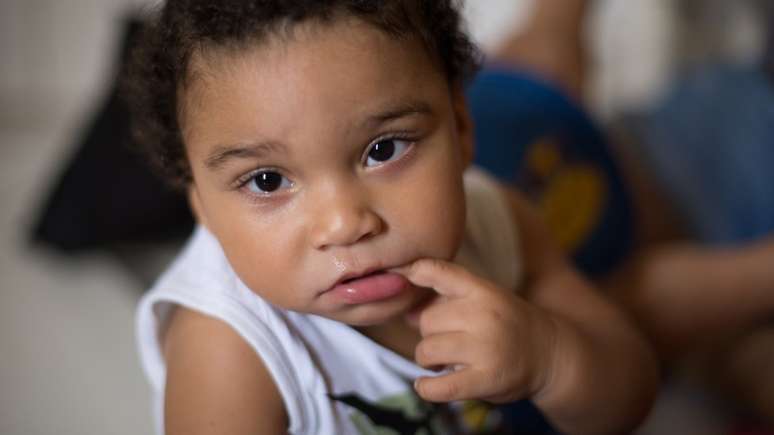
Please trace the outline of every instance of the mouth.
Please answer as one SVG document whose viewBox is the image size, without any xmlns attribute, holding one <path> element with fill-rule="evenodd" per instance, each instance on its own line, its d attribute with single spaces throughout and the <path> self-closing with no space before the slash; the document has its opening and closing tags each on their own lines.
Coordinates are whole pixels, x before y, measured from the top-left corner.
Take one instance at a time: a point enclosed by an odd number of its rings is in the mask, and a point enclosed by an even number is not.
<svg viewBox="0 0 774 435">
<path fill-rule="evenodd" d="M 335 287 L 337 285 L 345 285 L 355 281 L 377 275 L 381 273 L 386 273 L 385 269 L 372 268 L 368 269 L 361 273 L 348 273 L 343 275 L 331 288 Z"/>
<path fill-rule="evenodd" d="M 345 274 L 324 293 L 346 305 L 355 305 L 382 301 L 397 296 L 409 287 L 409 281 L 403 276 L 387 269 L 377 268 L 372 268 L 359 273 Z"/>
</svg>

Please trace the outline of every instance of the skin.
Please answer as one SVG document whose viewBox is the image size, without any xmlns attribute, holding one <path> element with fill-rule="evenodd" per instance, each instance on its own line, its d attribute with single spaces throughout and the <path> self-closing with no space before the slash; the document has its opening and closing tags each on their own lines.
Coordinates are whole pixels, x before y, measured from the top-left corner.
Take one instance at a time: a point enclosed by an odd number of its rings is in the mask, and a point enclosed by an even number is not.
<svg viewBox="0 0 774 435">
<path fill-rule="evenodd" d="M 472 153 L 471 125 L 461 93 L 447 81 L 422 45 L 412 40 L 395 40 L 360 21 L 341 19 L 331 24 L 302 23 L 290 37 L 235 51 L 212 49 L 193 60 L 192 78 L 182 90 L 181 123 L 193 174 L 190 197 L 197 219 L 217 237 L 234 270 L 253 291 L 272 303 L 291 310 L 317 314 L 352 325 L 371 338 L 428 368 L 446 364 L 457 369 L 448 375 L 418 379 L 415 388 L 424 399 L 439 402 L 478 398 L 500 403 L 530 396 L 563 433 L 622 433 L 638 422 L 649 408 L 657 378 L 655 361 L 644 341 L 619 312 L 590 288 L 567 264 L 519 194 L 505 191 L 519 229 L 526 276 L 521 297 L 450 262 L 459 247 L 465 216 L 462 176 Z M 288 424 L 279 393 L 258 357 L 227 327 L 201 314 L 178 308 L 164 341 L 168 370 L 165 419 L 168 433 L 285 433 Z M 324 291 L 348 272 L 361 272 L 374 267 L 402 275 L 411 283 L 407 290 L 386 300 L 352 305 Z M 249 179 L 264 167 L 288 178 L 277 191 L 256 194 Z M 396 156 L 373 167 L 367 157 L 374 142 L 396 138 Z M 224 153 L 225 148 L 257 143 L 274 145 Z M 245 403 L 267 403 L 259 419 Z M 421 307 L 417 318 L 406 316 Z"/>
<path fill-rule="evenodd" d="M 493 54 L 497 62 L 514 65 L 521 69 L 533 72 L 541 77 L 552 81 L 577 100 L 582 100 L 584 96 L 584 84 L 586 77 L 587 54 L 581 36 L 584 16 L 589 5 L 587 0 L 543 0 L 535 2 L 532 18 L 526 23 L 526 27 L 509 36 Z"/>
</svg>

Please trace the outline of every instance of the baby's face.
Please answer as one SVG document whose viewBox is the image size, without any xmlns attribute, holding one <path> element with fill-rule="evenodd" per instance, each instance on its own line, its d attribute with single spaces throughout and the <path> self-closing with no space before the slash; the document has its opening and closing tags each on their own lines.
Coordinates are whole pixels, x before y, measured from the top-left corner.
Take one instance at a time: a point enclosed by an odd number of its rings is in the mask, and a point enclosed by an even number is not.
<svg viewBox="0 0 774 435">
<path fill-rule="evenodd" d="M 395 40 L 356 19 L 328 25 L 303 24 L 290 39 L 265 42 L 250 50 L 210 51 L 194 58 L 194 75 L 183 94 L 181 124 L 194 179 L 189 195 L 200 222 L 216 236 L 236 273 L 249 288 L 273 304 L 295 311 L 317 314 L 353 325 L 377 325 L 408 312 L 430 296 L 429 290 L 415 288 L 390 271 L 424 257 L 453 259 L 463 233 L 465 208 L 461 175 L 471 155 L 470 127 L 462 98 L 450 89 L 447 80 L 418 41 Z"/>
</svg>

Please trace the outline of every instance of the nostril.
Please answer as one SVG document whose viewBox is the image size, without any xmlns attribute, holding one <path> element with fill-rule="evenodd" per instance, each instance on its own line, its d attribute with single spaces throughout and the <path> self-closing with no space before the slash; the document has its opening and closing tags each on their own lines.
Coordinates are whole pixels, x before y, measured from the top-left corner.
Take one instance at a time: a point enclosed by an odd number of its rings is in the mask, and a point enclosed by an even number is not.
<svg viewBox="0 0 774 435">
<path fill-rule="evenodd" d="M 317 217 L 314 224 L 313 241 L 316 249 L 325 250 L 335 246 L 348 246 L 367 241 L 381 232 L 384 225 L 379 216 L 367 209 L 356 209 L 350 204 L 345 208 L 329 208 L 324 215 Z"/>
<path fill-rule="evenodd" d="M 373 232 L 368 232 L 361 235 L 361 236 L 357 241 L 356 239 L 356 243 L 362 242 L 367 240 L 374 236 L 376 234 Z"/>
</svg>

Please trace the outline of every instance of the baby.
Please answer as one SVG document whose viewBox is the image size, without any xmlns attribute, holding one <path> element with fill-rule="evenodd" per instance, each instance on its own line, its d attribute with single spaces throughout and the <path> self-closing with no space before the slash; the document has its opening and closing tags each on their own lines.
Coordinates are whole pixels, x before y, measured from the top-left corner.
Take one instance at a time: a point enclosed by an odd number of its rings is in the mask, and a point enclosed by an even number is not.
<svg viewBox="0 0 774 435">
<path fill-rule="evenodd" d="M 469 166 L 473 153 L 472 128 L 462 88 L 476 67 L 476 50 L 461 29 L 458 7 L 449 0 L 169 0 L 154 19 L 135 61 L 132 96 L 139 136 L 168 179 L 186 190 L 199 225 L 183 252 L 140 303 L 137 321 L 142 362 L 156 394 L 159 434 L 246 434 L 495 433 L 498 423 L 479 402 L 502 404 L 529 398 L 557 430 L 568 433 L 623 433 L 641 420 L 649 408 L 658 378 L 653 354 L 627 319 L 577 275 L 554 246 L 520 194 L 498 186 L 489 176 Z"/>
</svg>

